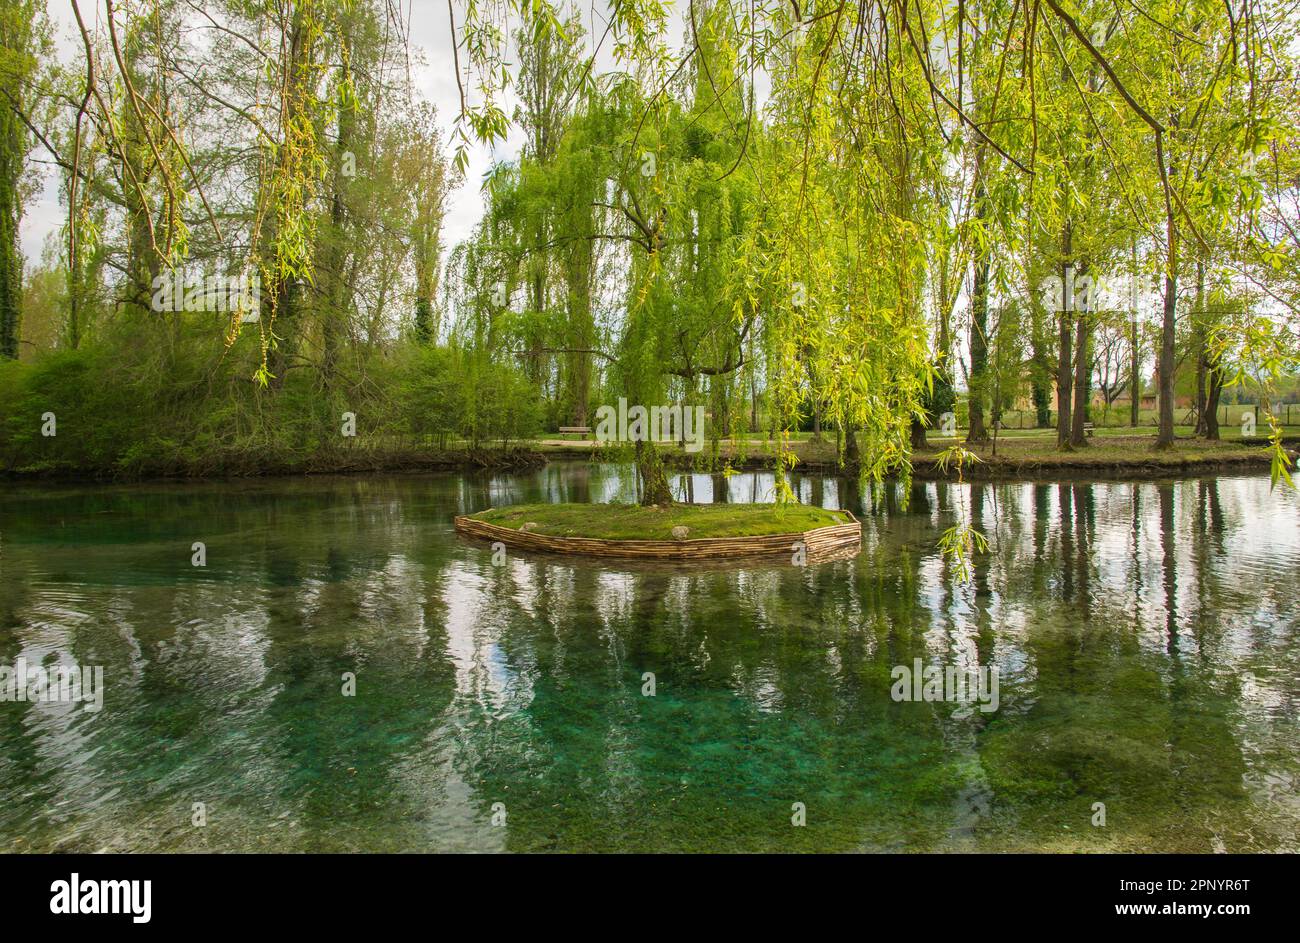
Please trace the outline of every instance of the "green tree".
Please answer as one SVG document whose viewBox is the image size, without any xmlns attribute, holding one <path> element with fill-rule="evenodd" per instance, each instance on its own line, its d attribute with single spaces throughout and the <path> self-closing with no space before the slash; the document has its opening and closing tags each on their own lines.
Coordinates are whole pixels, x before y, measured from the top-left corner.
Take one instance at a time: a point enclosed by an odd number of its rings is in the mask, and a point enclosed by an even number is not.
<svg viewBox="0 0 1300 943">
<path fill-rule="evenodd" d="M 23 265 L 19 230 L 27 187 L 27 158 L 34 141 L 26 121 L 32 97 L 32 85 L 43 40 L 37 5 L 31 0 L 0 0 L 0 83 L 4 90 L 4 99 L 0 101 L 0 358 L 17 359 L 21 337 Z"/>
</svg>

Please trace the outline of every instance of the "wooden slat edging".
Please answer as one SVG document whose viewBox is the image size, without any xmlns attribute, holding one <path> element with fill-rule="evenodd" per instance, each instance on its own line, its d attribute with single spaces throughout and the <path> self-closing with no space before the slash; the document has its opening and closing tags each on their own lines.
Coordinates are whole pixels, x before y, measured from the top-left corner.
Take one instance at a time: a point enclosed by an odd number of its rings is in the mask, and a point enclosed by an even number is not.
<svg viewBox="0 0 1300 943">
<path fill-rule="evenodd" d="M 723 557 L 749 557 L 773 554 L 791 554 L 794 543 L 803 541 L 809 559 L 861 545 L 861 525 L 851 512 L 845 510 L 851 522 L 816 528 L 811 531 L 772 535 L 702 538 L 680 540 L 628 540 L 551 536 L 499 526 L 463 514 L 454 518 L 455 531 L 467 536 L 490 540 L 523 549 L 610 557 L 675 560 L 705 559 Z"/>
</svg>

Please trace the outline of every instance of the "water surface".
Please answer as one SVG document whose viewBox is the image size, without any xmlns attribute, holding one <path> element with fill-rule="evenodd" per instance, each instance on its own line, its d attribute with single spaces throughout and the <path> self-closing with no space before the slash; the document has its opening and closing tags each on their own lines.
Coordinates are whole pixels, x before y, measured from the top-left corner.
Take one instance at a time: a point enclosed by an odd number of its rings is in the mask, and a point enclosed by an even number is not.
<svg viewBox="0 0 1300 943">
<path fill-rule="evenodd" d="M 0 849 L 15 851 L 278 850 L 693 850 L 1092 850 L 1225 851 L 1300 850 L 1299 650 L 1300 500 L 1259 477 L 1164 482 L 890 486 L 870 495 L 837 478 L 798 478 L 800 500 L 853 509 L 864 520 L 864 551 L 856 559 L 811 566 L 673 567 L 494 553 L 452 533 L 451 516 L 505 503 L 629 499 L 632 473 L 625 467 L 557 464 L 527 475 L 313 478 L 192 485 L 45 487 L 5 485 L 0 495 L 0 660 L 104 666 L 106 692 L 100 713 L 63 703 L 0 703 Z M 914 663 L 999 669 L 999 710 L 891 700 L 891 668 Z M 771 475 L 679 479 L 679 493 L 695 500 L 771 501 Z M 991 542 L 962 583 L 935 544 L 961 514 Z M 194 541 L 206 544 L 206 567 L 192 566 Z M 795 802 L 806 810 L 806 826 L 792 825 Z M 355 696 L 344 696 L 345 673 L 356 675 Z"/>
</svg>

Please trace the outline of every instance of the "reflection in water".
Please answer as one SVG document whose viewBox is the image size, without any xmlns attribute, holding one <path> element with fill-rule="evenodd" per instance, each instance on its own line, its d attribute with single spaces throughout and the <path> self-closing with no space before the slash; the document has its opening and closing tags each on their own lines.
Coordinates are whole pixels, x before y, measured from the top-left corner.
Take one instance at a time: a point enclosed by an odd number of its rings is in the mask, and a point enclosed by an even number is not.
<svg viewBox="0 0 1300 943">
<path fill-rule="evenodd" d="M 1148 483 L 911 485 L 862 491 L 855 481 L 798 477 L 792 483 L 800 501 L 854 510 L 864 522 L 862 555 L 816 566 L 696 570 L 515 554 L 494 567 L 490 548 L 454 536 L 452 515 L 521 501 L 631 501 L 635 482 L 626 467 L 554 464 L 532 474 L 330 479 L 99 488 L 10 488 L 0 499 L 0 660 L 105 666 L 105 708 L 96 715 L 69 704 L 0 703 L 0 847 L 9 850 L 371 849 L 606 850 L 900 849 L 1298 850 L 1296 568 L 1300 563 L 1300 501 L 1258 477 Z M 964 713 L 953 703 L 892 702 L 890 668 L 922 662 L 1000 671 L 1000 708 Z M 771 501 L 771 474 L 677 476 L 676 491 L 700 501 Z M 991 547 L 960 585 L 935 543 L 960 513 L 987 535 Z M 191 542 L 207 544 L 207 567 L 191 566 Z M 807 827 L 791 826 L 791 803 L 807 805 Z M 1092 827 L 1093 803 L 1106 803 L 1107 826 Z M 192 827 L 194 803 L 204 803 L 208 825 Z M 507 824 L 491 824 L 497 802 Z"/>
</svg>

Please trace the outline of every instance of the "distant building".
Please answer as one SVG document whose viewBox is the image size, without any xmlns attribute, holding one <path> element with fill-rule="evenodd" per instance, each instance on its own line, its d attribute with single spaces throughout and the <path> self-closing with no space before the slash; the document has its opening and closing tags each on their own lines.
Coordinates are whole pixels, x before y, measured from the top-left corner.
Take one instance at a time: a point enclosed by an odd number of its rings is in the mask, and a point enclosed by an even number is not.
<svg viewBox="0 0 1300 943">
<path fill-rule="evenodd" d="M 1145 411 L 1155 411 L 1158 407 L 1158 396 L 1154 393 L 1142 393 L 1139 398 L 1139 409 Z M 1130 407 L 1130 396 L 1126 393 L 1122 393 L 1111 403 L 1111 410 L 1128 411 Z M 1094 399 L 1094 407 L 1102 406 L 1101 398 L 1098 394 Z"/>
<path fill-rule="evenodd" d="M 1144 411 L 1154 411 L 1158 409 L 1158 395 L 1153 392 L 1141 393 L 1139 400 L 1139 410 Z M 1110 405 L 1111 412 L 1128 413 L 1130 406 L 1130 398 L 1127 391 L 1120 393 Z M 1014 401 L 1013 410 L 1032 412 L 1035 408 L 1031 394 L 1023 394 Z M 1094 388 L 1091 394 L 1091 410 L 1096 411 L 1104 410 L 1106 406 L 1102 393 Z M 1190 408 L 1190 397 L 1183 395 L 1175 395 L 1175 408 Z M 1059 411 L 1059 402 L 1053 386 L 1051 408 L 1054 415 Z"/>
</svg>

